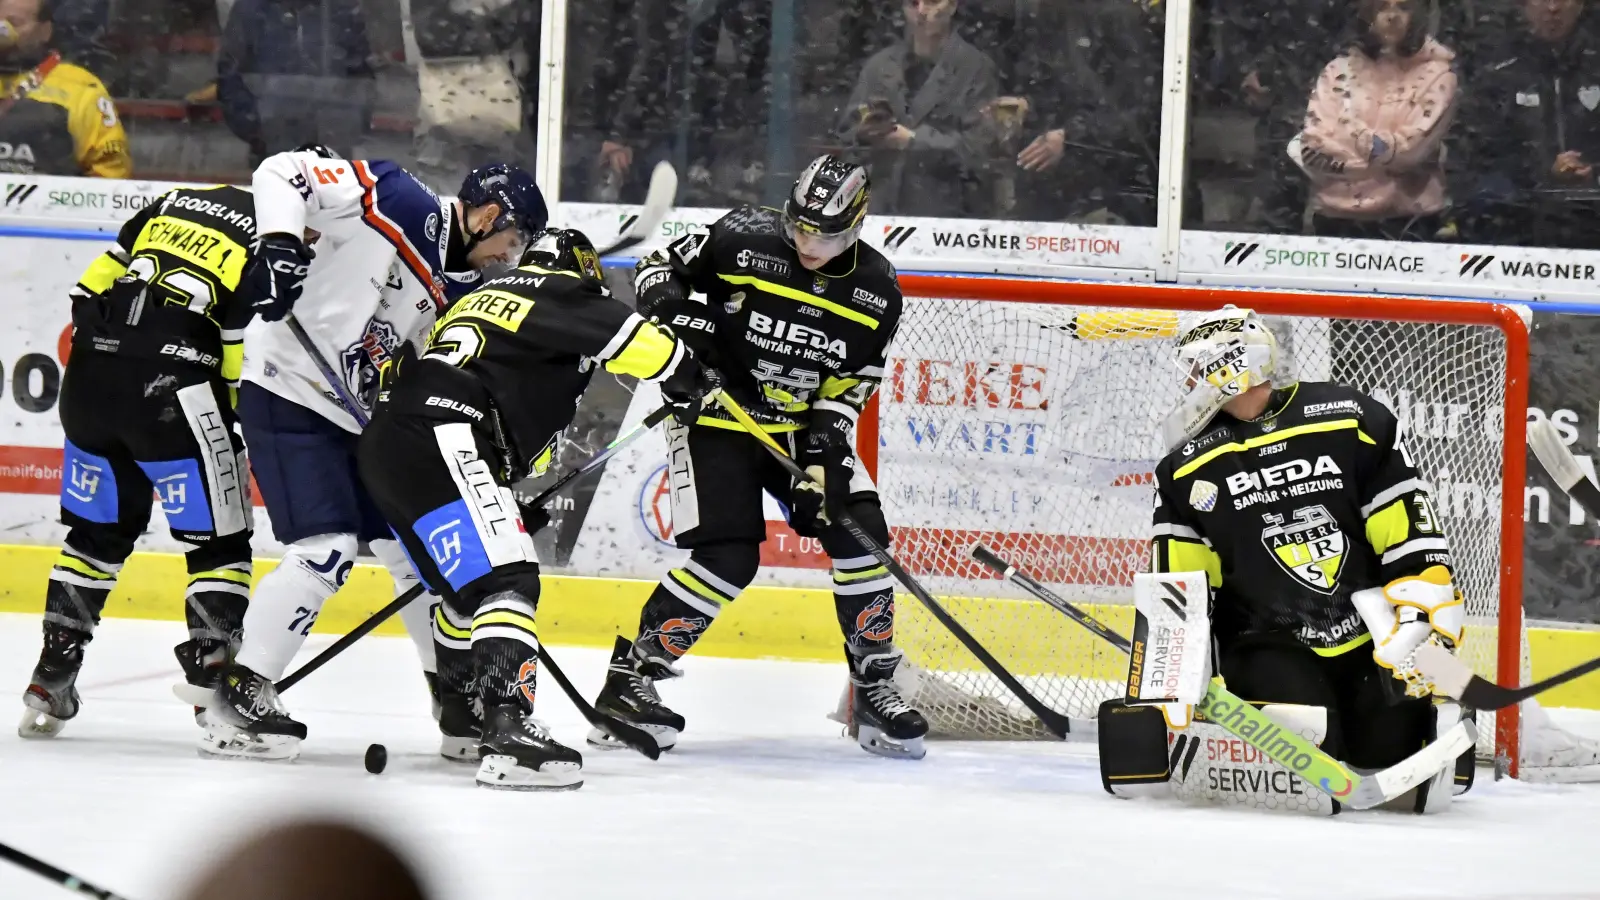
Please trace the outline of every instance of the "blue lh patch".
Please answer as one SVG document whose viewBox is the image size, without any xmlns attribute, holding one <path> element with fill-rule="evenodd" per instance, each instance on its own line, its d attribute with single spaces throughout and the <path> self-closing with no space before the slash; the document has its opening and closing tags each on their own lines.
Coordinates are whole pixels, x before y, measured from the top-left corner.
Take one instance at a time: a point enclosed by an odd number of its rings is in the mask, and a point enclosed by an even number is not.
<svg viewBox="0 0 1600 900">
<path fill-rule="evenodd" d="M 170 528 L 175 531 L 197 533 L 212 531 L 214 526 L 205 485 L 198 460 L 193 459 L 137 463 L 151 481 Z"/>
<path fill-rule="evenodd" d="M 419 518 L 412 527 L 413 532 L 426 546 L 434 564 L 453 590 L 459 591 L 469 583 L 489 573 L 492 567 L 472 519 L 465 500 L 458 499 Z"/>
<path fill-rule="evenodd" d="M 70 440 L 65 442 L 60 501 L 62 509 L 91 522 L 100 523 L 114 523 L 118 521 L 118 492 L 114 474 L 108 459 L 89 453 L 77 447 Z"/>
</svg>

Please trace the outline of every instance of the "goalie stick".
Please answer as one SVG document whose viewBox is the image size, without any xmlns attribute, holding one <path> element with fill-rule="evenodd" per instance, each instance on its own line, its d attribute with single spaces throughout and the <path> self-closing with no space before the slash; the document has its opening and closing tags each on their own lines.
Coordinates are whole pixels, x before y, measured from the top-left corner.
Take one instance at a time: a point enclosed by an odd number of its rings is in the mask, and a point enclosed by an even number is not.
<svg viewBox="0 0 1600 900">
<path fill-rule="evenodd" d="M 1294 772 L 1298 777 L 1353 809 L 1368 809 L 1399 797 L 1427 781 L 1476 744 L 1476 728 L 1465 718 L 1436 740 L 1392 767 L 1364 775 L 1353 772 L 1299 735 L 1284 728 L 1213 680 L 1196 708 L 1203 713 L 1211 711 L 1207 718 Z M 1132 649 L 1129 640 L 1048 589 L 1029 574 L 1011 565 L 980 542 L 970 549 L 974 559 L 1126 653 Z M 1232 728 L 1234 716 L 1243 719 L 1243 727 Z M 1284 744 L 1292 748 L 1289 754 L 1281 752 Z"/>
<path fill-rule="evenodd" d="M 1530 685 L 1519 687 L 1505 687 L 1476 674 L 1471 668 L 1444 649 L 1430 644 L 1423 644 L 1416 652 L 1414 660 L 1416 667 L 1435 681 L 1439 688 L 1465 705 L 1479 710 L 1496 710 L 1505 708 L 1600 669 L 1600 657 L 1591 660 Z M 1548 419 L 1541 419 L 1527 425 L 1527 440 L 1541 466 L 1560 488 L 1592 517 L 1600 513 L 1600 489 L 1590 480 Z"/>
<path fill-rule="evenodd" d="M 866 551 L 882 565 L 961 643 L 1058 738 L 1065 739 L 1070 730 L 1069 718 L 1051 709 L 1030 692 L 913 577 L 899 564 L 897 560 L 847 513 L 841 510 L 837 520 Z M 716 393 L 716 401 L 774 456 L 790 477 L 802 482 L 814 480 L 724 391 Z"/>
<path fill-rule="evenodd" d="M 65 871 L 4 843 L 0 843 L 0 858 L 5 860 L 76 893 L 101 900 L 128 900 L 128 898 L 87 882 Z"/>
</svg>

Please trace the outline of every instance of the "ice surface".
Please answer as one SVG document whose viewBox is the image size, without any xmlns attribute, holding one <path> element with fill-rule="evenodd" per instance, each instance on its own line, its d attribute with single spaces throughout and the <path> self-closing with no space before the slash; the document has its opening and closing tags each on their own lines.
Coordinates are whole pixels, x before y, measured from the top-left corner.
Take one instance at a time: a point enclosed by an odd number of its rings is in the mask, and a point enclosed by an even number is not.
<svg viewBox="0 0 1600 900">
<path fill-rule="evenodd" d="M 303 757 L 293 765 L 202 760 L 195 755 L 193 718 L 168 692 L 178 670 L 169 648 L 184 637 L 178 624 L 108 619 L 93 642 L 81 682 L 85 709 L 54 742 L 22 742 L 13 733 L 21 702 L 13 698 L 0 735 L 0 839 L 136 900 L 169 898 L 234 835 L 295 812 L 335 810 L 378 823 L 416 852 L 442 897 L 455 898 L 957 898 L 1440 898 L 1600 898 L 1600 786 L 1529 785 L 1484 779 L 1444 817 L 1365 813 L 1320 820 L 1110 799 L 1101 791 L 1092 747 L 1079 744 L 938 744 L 920 764 L 865 755 L 826 718 L 844 678 L 844 666 L 689 658 L 684 679 L 663 685 L 664 698 L 689 718 L 680 747 L 655 764 L 630 753 L 586 753 L 586 786 L 573 793 L 525 794 L 475 789 L 471 767 L 440 760 L 413 649 L 404 639 L 370 638 L 284 696 L 311 731 Z M 0 689 L 18 697 L 38 652 L 38 617 L 0 614 Z M 580 746 L 586 725 L 547 677 L 541 684 L 541 711 L 559 739 Z M 71 894 L 18 868 L 0 862 L 0 899 L 70 900 Z M 592 697 L 606 662 L 599 650 L 555 648 L 567 672 Z M 364 773 L 361 754 L 372 741 L 387 745 L 390 763 L 382 776 Z M 1600 715 L 1556 713 L 1566 726 L 1600 734 Z"/>
</svg>

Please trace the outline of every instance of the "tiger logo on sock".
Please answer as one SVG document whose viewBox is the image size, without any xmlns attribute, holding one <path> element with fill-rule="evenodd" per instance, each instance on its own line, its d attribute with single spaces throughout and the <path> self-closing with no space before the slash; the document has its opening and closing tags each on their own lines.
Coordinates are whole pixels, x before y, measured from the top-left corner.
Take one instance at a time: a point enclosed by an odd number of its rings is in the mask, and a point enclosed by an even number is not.
<svg viewBox="0 0 1600 900">
<path fill-rule="evenodd" d="M 855 621 L 855 631 L 851 638 L 851 643 L 883 642 L 893 639 L 894 623 L 894 603 L 892 595 L 876 599 L 858 614 Z"/>
<path fill-rule="evenodd" d="M 652 628 L 645 632 L 644 643 L 656 642 L 669 654 L 675 658 L 683 657 L 709 626 L 710 620 L 705 617 L 674 617 L 666 621 L 656 628 Z"/>
</svg>

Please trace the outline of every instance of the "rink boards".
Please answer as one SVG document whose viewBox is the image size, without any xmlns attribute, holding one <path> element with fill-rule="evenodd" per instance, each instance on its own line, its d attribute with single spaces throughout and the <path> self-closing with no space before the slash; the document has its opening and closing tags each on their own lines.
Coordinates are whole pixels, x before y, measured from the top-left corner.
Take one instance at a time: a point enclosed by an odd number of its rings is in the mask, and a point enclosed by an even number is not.
<svg viewBox="0 0 1600 900">
<path fill-rule="evenodd" d="M 1018 675 L 1071 676 L 1115 681 L 1124 677 L 1124 657 L 1042 604 L 1008 598 L 950 598 L 962 621 Z M 840 636 L 831 594 L 825 589 L 756 585 L 728 607 L 694 652 L 702 656 L 832 662 L 841 659 Z M 655 583 L 642 580 L 546 575 L 538 615 L 540 637 L 555 645 L 610 646 L 616 634 L 635 634 L 639 612 Z M 186 576 L 181 555 L 137 552 L 129 561 L 104 615 L 113 618 L 181 620 Z M 0 545 L 0 612 L 42 613 L 44 588 L 57 551 L 53 546 Z M 313 630 L 320 633 L 345 633 L 392 600 L 392 583 L 381 567 L 358 565 L 344 589 L 327 603 Z M 1600 655 L 1600 631 L 1529 628 L 1534 679 L 1542 678 Z M 1582 679 L 1542 696 L 1547 706 L 1600 709 L 1600 679 Z M 914 598 L 901 594 L 896 599 L 901 628 L 924 632 L 940 628 Z M 1131 630 L 1131 607 L 1086 602 L 1084 609 L 1124 634 Z M 397 617 L 378 628 L 378 634 L 402 634 Z M 276 560 L 257 559 L 255 576 L 271 570 Z M 1056 640 L 1041 643 L 1038 633 L 1055 634 Z M 1024 648 L 1020 653 L 999 648 Z"/>
</svg>

